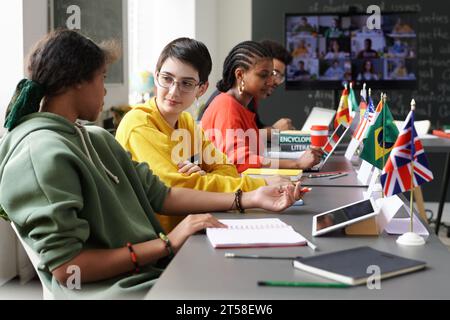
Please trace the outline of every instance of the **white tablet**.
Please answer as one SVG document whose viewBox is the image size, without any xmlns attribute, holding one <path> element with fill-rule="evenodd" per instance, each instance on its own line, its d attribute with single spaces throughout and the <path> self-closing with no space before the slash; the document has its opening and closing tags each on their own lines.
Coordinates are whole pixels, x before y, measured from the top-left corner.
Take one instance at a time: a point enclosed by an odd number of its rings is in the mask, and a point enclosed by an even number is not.
<svg viewBox="0 0 450 320">
<path fill-rule="evenodd" d="M 352 224 L 372 217 L 377 215 L 379 210 L 372 198 L 367 199 L 356 202 L 332 210 L 313 216 L 312 236 L 317 236 L 339 229 Z"/>
</svg>

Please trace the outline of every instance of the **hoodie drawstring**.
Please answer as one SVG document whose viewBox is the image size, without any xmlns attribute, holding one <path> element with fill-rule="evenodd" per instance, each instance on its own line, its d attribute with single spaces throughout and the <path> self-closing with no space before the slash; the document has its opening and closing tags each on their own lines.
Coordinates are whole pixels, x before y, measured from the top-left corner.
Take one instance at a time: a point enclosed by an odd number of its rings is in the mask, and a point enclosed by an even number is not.
<svg viewBox="0 0 450 320">
<path fill-rule="evenodd" d="M 82 145 L 86 155 L 93 164 L 94 164 L 93 160 L 90 153 L 82 131 L 84 128 L 83 126 L 77 123 L 75 126 L 75 128 L 82 142 Z M 94 148 L 90 139 L 89 134 L 87 134 L 88 143 L 90 144 L 101 164 L 108 177 L 112 179 L 118 185 L 120 181 L 118 177 L 113 174 L 112 172 L 108 170 L 101 160 Z"/>
</svg>

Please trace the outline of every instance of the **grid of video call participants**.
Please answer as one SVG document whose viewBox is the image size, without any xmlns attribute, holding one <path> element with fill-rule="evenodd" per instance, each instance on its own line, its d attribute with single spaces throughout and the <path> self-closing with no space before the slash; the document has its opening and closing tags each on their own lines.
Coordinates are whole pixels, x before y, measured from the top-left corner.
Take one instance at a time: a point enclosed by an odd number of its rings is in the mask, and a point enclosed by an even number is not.
<svg viewBox="0 0 450 320">
<path fill-rule="evenodd" d="M 368 15 L 355 15 L 351 16 L 329 15 L 320 16 L 306 15 L 291 15 L 286 17 L 286 46 L 293 56 L 293 62 L 288 66 L 287 81 L 315 81 L 380 81 L 416 80 L 417 66 L 417 39 L 413 16 L 402 14 L 390 14 L 382 16 L 381 29 L 370 30 L 367 26 Z"/>
</svg>

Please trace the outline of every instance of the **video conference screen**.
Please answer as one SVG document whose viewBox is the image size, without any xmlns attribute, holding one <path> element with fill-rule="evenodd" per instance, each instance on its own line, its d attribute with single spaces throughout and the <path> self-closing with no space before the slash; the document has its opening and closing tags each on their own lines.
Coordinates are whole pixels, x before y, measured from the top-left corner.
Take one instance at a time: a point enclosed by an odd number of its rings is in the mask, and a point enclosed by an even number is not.
<svg viewBox="0 0 450 320">
<path fill-rule="evenodd" d="M 354 81 L 358 87 L 365 83 L 372 89 L 414 89 L 417 85 L 417 13 L 381 13 L 381 29 L 370 30 L 367 26 L 369 15 L 363 14 L 346 15 L 342 14 L 326 14 L 322 15 L 304 14 L 287 14 L 285 18 L 285 35 L 286 47 L 293 57 L 292 63 L 287 67 L 286 84 L 286 89 L 341 89 L 343 82 Z"/>
</svg>

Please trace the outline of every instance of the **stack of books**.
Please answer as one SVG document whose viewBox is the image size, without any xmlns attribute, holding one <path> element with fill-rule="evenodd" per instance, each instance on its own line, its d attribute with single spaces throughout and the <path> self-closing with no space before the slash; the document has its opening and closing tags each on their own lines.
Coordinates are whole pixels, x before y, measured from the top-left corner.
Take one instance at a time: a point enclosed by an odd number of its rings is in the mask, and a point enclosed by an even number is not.
<svg viewBox="0 0 450 320">
<path fill-rule="evenodd" d="M 281 153 L 282 152 L 298 152 L 307 150 L 310 146 L 311 142 L 311 136 L 309 132 L 293 130 L 289 130 L 285 131 L 280 131 L 278 140 Z"/>
</svg>

